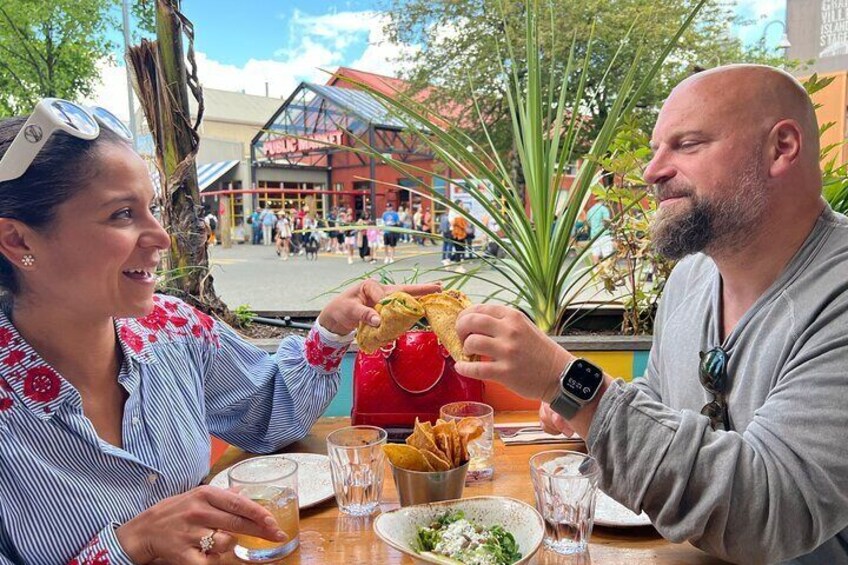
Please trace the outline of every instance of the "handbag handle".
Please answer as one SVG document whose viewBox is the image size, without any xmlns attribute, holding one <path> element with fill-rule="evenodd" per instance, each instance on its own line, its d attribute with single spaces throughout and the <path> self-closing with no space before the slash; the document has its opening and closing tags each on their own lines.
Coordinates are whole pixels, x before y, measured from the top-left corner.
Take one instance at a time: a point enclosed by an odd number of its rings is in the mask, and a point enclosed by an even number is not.
<svg viewBox="0 0 848 565">
<path fill-rule="evenodd" d="M 429 382 L 425 388 L 419 388 L 413 389 L 408 386 L 403 384 L 403 380 L 397 377 L 396 372 L 395 364 L 400 361 L 399 353 L 397 347 L 397 339 L 387 347 L 381 348 L 381 353 L 385 361 L 388 372 L 392 380 L 399 388 L 407 393 L 414 395 L 419 395 L 427 393 L 435 387 L 443 378 L 447 369 L 447 358 L 449 354 L 442 344 L 437 339 L 438 351 L 438 364 L 434 367 L 436 375 L 434 379 L 431 374 L 425 382 Z"/>
</svg>

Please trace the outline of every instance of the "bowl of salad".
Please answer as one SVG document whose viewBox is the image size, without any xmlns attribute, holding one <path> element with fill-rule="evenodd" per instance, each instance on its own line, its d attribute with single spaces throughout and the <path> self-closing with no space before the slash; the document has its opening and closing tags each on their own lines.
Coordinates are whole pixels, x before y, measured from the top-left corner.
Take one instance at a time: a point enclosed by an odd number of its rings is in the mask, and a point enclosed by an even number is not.
<svg viewBox="0 0 848 565">
<path fill-rule="evenodd" d="M 540 547 L 544 532 L 544 522 L 535 508 L 521 501 L 504 497 L 484 496 L 404 507 L 380 514 L 374 522 L 373 528 L 379 538 L 396 549 L 422 562 L 446 565 L 518 565 L 528 562 Z"/>
</svg>

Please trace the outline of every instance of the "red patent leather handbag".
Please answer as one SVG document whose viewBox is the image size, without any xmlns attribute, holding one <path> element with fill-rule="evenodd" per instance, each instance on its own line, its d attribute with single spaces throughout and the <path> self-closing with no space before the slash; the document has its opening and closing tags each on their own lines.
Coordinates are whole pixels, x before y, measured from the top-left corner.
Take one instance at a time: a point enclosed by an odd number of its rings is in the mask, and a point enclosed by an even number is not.
<svg viewBox="0 0 848 565">
<path fill-rule="evenodd" d="M 353 374 L 353 390 L 352 421 L 354 425 L 373 425 L 386 428 L 412 428 L 415 418 L 436 422 L 441 406 L 447 403 L 466 400 L 482 401 L 484 382 L 460 376 L 454 369 L 454 361 L 432 331 L 409 331 L 402 335 L 390 345 L 371 354 L 357 352 Z"/>
</svg>

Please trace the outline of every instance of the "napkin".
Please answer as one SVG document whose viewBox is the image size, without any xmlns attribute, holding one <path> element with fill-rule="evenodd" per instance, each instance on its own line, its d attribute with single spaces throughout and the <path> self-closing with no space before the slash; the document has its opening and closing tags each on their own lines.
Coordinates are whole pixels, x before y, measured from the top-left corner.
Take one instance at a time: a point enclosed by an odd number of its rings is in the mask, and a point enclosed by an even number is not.
<svg viewBox="0 0 848 565">
<path fill-rule="evenodd" d="M 556 443 L 566 443 L 583 442 L 582 438 L 576 434 L 569 436 L 561 434 L 552 435 L 542 431 L 538 421 L 530 422 L 518 422 L 506 424 L 497 424 L 493 427 L 505 445 L 539 444 Z"/>
</svg>

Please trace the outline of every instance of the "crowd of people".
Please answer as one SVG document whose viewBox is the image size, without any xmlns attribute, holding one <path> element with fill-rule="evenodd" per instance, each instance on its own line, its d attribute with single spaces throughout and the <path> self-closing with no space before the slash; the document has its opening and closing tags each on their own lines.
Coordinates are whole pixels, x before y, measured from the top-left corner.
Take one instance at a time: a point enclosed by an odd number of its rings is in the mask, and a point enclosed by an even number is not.
<svg viewBox="0 0 848 565">
<path fill-rule="evenodd" d="M 285 261 L 294 256 L 302 255 L 316 257 L 318 252 L 346 255 L 348 264 L 353 264 L 357 258 L 362 262 L 373 263 L 380 261 L 387 264 L 395 262 L 395 249 L 400 242 L 425 246 L 428 242 L 435 245 L 434 238 L 413 232 L 430 232 L 432 227 L 432 215 L 429 209 L 422 209 L 422 205 L 415 205 L 412 214 L 404 205 L 395 211 L 393 202 L 388 202 L 384 213 L 374 221 L 367 209 L 358 213 L 348 207 L 335 207 L 330 209 L 326 215 L 320 212 L 312 212 L 307 205 L 297 206 L 291 209 L 275 210 L 270 207 L 257 207 L 245 222 L 251 227 L 250 242 L 254 245 L 274 246 L 277 255 Z"/>
</svg>

